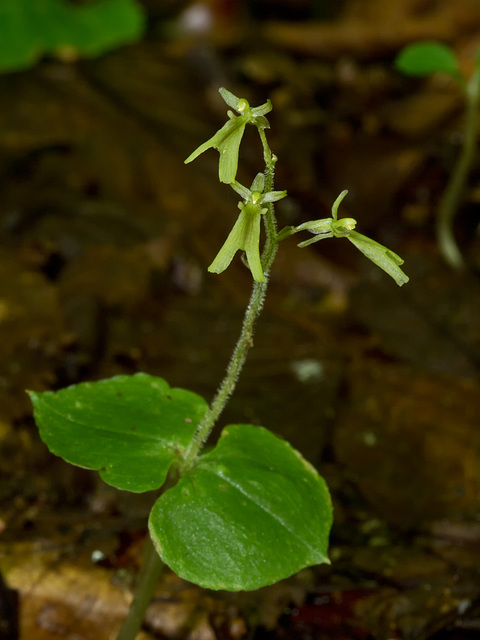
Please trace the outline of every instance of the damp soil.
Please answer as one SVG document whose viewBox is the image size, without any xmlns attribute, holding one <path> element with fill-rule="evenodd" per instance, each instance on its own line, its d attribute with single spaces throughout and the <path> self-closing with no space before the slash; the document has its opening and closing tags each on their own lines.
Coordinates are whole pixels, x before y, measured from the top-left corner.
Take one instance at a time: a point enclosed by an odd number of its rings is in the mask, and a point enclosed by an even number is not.
<svg viewBox="0 0 480 640">
<path fill-rule="evenodd" d="M 94 473 L 72 467 L 51 455 L 39 439 L 25 389 L 43 390 L 142 370 L 211 398 L 227 364 L 250 292 L 251 276 L 239 257 L 220 277 L 205 271 L 235 220 L 237 196 L 218 182 L 215 151 L 185 167 L 183 159 L 222 124 L 226 110 L 215 89 L 222 85 L 256 105 L 272 98 L 270 142 L 279 159 L 275 184 L 291 196 L 277 205 L 280 226 L 326 217 L 340 190 L 349 189 L 340 214 L 357 218 L 359 229 L 401 254 L 410 283 L 400 288 L 340 238 L 298 250 L 294 241 L 284 241 L 273 270 L 267 303 L 244 374 L 222 421 L 263 425 L 291 441 L 327 478 L 336 510 L 328 566 L 314 567 L 253 595 L 206 592 L 170 574 L 161 580 L 140 638 L 339 640 L 464 640 L 480 637 L 480 304 L 479 171 L 474 167 L 455 224 L 455 234 L 469 269 L 457 274 L 443 262 L 434 238 L 435 210 L 461 145 L 463 101 L 455 85 L 447 79 L 409 80 L 393 71 L 392 61 L 400 48 L 415 39 L 438 38 L 453 45 L 466 75 L 479 45 L 480 7 L 471 0 L 409 0 L 326 3 L 303 2 L 211 3 L 213 27 L 202 34 L 172 34 L 162 16 L 161 4 L 151 0 L 151 27 L 147 39 L 93 61 L 67 64 L 47 59 L 30 71 L 0 77 L 0 568 L 0 638 L 13 640 L 19 627 L 21 640 L 112 639 L 127 611 L 153 496 L 124 494 L 103 484 Z M 262 167 L 258 142 L 247 133 L 240 160 L 239 181 L 248 185 Z"/>
</svg>

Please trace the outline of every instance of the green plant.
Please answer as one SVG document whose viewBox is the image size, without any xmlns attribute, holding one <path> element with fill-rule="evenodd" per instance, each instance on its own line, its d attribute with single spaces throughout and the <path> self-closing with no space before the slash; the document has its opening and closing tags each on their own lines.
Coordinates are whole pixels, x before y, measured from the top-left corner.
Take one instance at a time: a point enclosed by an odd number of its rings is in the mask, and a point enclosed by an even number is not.
<svg viewBox="0 0 480 640">
<path fill-rule="evenodd" d="M 242 198 L 239 218 L 209 270 L 218 273 L 227 268 L 238 250 L 245 250 L 254 282 L 240 335 L 224 378 L 210 407 L 199 395 L 183 389 L 170 388 L 165 380 L 142 373 L 77 385 L 55 392 L 30 392 L 41 437 L 53 453 L 76 465 L 97 470 L 106 482 L 120 489 L 138 492 L 161 489 L 150 515 L 145 557 L 131 611 L 119 636 L 120 640 L 131 640 L 138 630 L 164 562 L 183 578 L 212 589 L 249 590 L 276 582 L 305 567 L 328 561 L 327 549 L 333 509 L 326 484 L 313 467 L 286 442 L 262 427 L 247 425 L 226 425 L 216 446 L 206 453 L 202 449 L 234 388 L 252 343 L 253 327 L 263 305 L 271 267 L 281 238 L 306 230 L 316 234 L 314 239 L 346 236 L 401 284 L 409 281 L 399 266 L 403 262 L 397 255 L 354 231 L 355 219 L 337 219 L 337 209 L 344 192 L 333 206 L 332 217 L 286 228 L 277 235 L 274 203 L 286 196 L 286 192 L 273 190 L 274 169 L 277 159 L 270 150 L 264 131 L 270 127 L 265 115 L 272 109 L 270 101 L 255 109 L 226 90 L 220 89 L 223 99 L 239 116 L 230 112 L 227 124 L 187 159 L 188 163 L 210 147 L 220 151 L 220 175 Z M 263 146 L 265 173 L 256 176 L 249 190 L 236 181 L 239 143 L 247 123 L 256 126 Z M 260 222 L 263 218 L 266 238 L 260 257 Z"/>
<path fill-rule="evenodd" d="M 79 57 L 95 57 L 116 46 L 136 40 L 141 36 L 144 26 L 144 17 L 142 9 L 136 0 L 97 0 L 84 5 L 76 6 L 66 0 L 2 0 L 0 11 L 0 72 L 15 71 L 31 67 L 43 54 L 70 60 Z"/>
<path fill-rule="evenodd" d="M 395 66 L 402 73 L 413 76 L 426 76 L 436 72 L 446 73 L 455 79 L 464 94 L 466 106 L 462 148 L 439 204 L 436 225 L 436 235 L 438 244 L 445 259 L 454 269 L 464 269 L 465 262 L 456 242 L 453 229 L 453 221 L 461 203 L 469 175 L 476 155 L 478 124 L 478 111 L 480 95 L 480 50 L 477 54 L 474 69 L 469 80 L 461 73 L 457 59 L 452 49 L 446 45 L 433 41 L 426 41 L 412 44 L 404 48 L 395 59 Z"/>
</svg>

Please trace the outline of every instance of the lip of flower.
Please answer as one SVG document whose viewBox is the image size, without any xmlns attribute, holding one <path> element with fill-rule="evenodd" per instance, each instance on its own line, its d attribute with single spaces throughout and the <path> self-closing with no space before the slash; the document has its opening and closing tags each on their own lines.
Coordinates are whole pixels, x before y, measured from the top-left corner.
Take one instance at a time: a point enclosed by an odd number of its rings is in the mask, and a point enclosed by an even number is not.
<svg viewBox="0 0 480 640">
<path fill-rule="evenodd" d="M 267 208 L 263 207 L 264 204 L 274 202 L 283 198 L 287 195 L 287 191 L 271 191 L 263 194 L 265 181 L 263 173 L 258 173 L 249 189 L 235 181 L 230 185 L 245 201 L 238 204 L 240 211 L 240 215 L 221 249 L 208 269 L 210 272 L 221 273 L 227 268 L 238 250 L 245 251 L 249 268 L 254 279 L 258 282 L 265 282 L 260 255 L 260 217 L 267 212 Z"/>
<path fill-rule="evenodd" d="M 222 247 L 208 269 L 209 272 L 217 273 L 221 273 L 229 266 L 235 255 L 240 250 L 245 251 L 249 268 L 254 279 L 258 282 L 265 282 L 261 261 L 259 245 L 260 241 L 260 218 L 268 209 L 262 208 L 260 204 L 252 202 L 239 203 L 240 214 L 235 224 Z"/>
</svg>

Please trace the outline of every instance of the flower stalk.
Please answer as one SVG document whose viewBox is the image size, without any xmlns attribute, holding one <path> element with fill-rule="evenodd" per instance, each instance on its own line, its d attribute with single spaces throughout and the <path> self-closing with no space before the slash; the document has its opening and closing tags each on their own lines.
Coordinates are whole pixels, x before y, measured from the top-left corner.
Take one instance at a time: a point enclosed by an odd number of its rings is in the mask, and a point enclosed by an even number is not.
<svg viewBox="0 0 480 640">
<path fill-rule="evenodd" d="M 346 237 L 368 257 L 386 271 L 400 284 L 409 280 L 398 266 L 404 262 L 398 256 L 381 245 L 354 231 L 356 221 L 350 218 L 337 219 L 337 209 L 346 192 L 342 192 L 333 205 L 331 218 L 313 221 L 285 229 L 278 233 L 274 207 L 274 203 L 288 195 L 285 191 L 274 191 L 274 176 L 277 157 L 270 151 L 265 132 L 270 126 L 265 116 L 272 108 L 271 101 L 252 109 L 247 101 L 239 98 L 222 88 L 220 92 L 226 103 L 240 115 L 227 111 L 229 120 L 215 135 L 199 147 L 185 160 L 187 164 L 211 147 L 220 152 L 219 169 L 219 180 L 228 183 L 243 199 L 239 204 L 240 214 L 225 242 L 210 266 L 209 271 L 219 273 L 227 269 L 238 250 L 244 251 L 254 280 L 250 299 L 245 312 L 241 331 L 223 379 L 214 398 L 203 419 L 200 423 L 175 472 L 163 487 L 163 492 L 195 466 L 199 454 L 235 388 L 237 381 L 253 343 L 254 327 L 263 307 L 271 269 L 281 239 L 298 232 L 306 230 L 314 234 L 315 238 L 299 243 L 302 247 L 326 237 Z M 134 640 L 162 569 L 163 565 L 149 538 L 145 550 L 145 558 L 131 610 L 117 640 Z M 262 145 L 266 172 L 257 174 L 249 189 L 236 181 L 239 146 L 247 123 L 257 127 Z M 260 220 L 264 222 L 265 240 L 262 251 L 260 251 Z"/>
</svg>

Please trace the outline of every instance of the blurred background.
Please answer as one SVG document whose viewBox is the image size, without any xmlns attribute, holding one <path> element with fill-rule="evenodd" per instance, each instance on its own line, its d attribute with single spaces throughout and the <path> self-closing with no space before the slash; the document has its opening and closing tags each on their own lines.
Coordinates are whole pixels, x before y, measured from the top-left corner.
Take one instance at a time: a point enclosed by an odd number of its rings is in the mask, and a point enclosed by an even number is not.
<svg viewBox="0 0 480 640">
<path fill-rule="evenodd" d="M 298 249 L 294 238 L 282 243 L 272 274 L 269 296 L 246 368 L 222 422 L 262 424 L 291 441 L 327 478 L 336 508 L 329 567 L 314 568 L 257 594 L 208 594 L 169 575 L 163 580 L 141 638 L 435 639 L 477 638 L 480 631 L 480 407 L 479 168 L 476 162 L 455 220 L 455 234 L 468 268 L 459 274 L 444 263 L 433 235 L 438 204 L 462 144 L 465 99 L 456 82 L 442 74 L 414 80 L 397 72 L 393 61 L 402 47 L 419 40 L 438 40 L 453 47 L 465 77 L 473 73 L 480 40 L 479 0 L 211 0 L 206 2 L 146 0 L 1 0 L 0 27 L 0 567 L 6 585 L 0 589 L 0 640 L 111 639 L 125 614 L 153 496 L 132 496 L 107 487 L 91 472 L 73 468 L 51 455 L 38 437 L 25 389 L 44 390 L 139 370 L 165 377 L 171 385 L 189 388 L 211 400 L 229 358 L 250 292 L 251 276 L 238 257 L 220 277 L 206 271 L 236 219 L 238 196 L 217 180 L 218 153 L 211 150 L 186 167 L 183 160 L 225 122 L 227 108 L 217 92 L 221 85 L 256 106 L 271 98 L 269 141 L 278 158 L 275 187 L 290 193 L 276 208 L 280 227 L 329 216 L 332 203 L 343 188 L 349 191 L 338 215 L 357 218 L 358 229 L 402 255 L 411 283 L 401 288 L 340 238 Z M 264 162 L 255 132 L 247 131 L 241 150 L 238 180 L 248 186 Z"/>
</svg>

